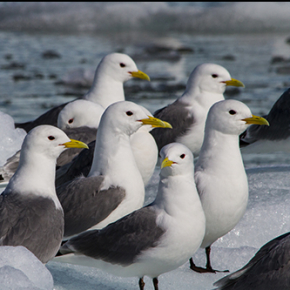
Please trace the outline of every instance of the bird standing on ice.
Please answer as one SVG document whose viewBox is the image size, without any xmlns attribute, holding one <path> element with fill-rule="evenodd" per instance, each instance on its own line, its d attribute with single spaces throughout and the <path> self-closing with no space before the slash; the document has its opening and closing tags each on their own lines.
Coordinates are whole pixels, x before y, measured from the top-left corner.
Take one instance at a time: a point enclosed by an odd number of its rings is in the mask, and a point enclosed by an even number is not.
<svg viewBox="0 0 290 290">
<path fill-rule="evenodd" d="M 218 239 L 233 229 L 245 213 L 248 200 L 248 183 L 239 146 L 239 136 L 250 124 L 265 125 L 269 125 L 268 121 L 261 117 L 254 116 L 246 105 L 236 100 L 224 100 L 213 105 L 209 111 L 206 123 L 205 132 L 205 136 L 198 160 L 195 167 L 195 180 L 206 218 L 206 232 L 201 247 L 206 249 L 207 263 L 206 268 L 197 267 L 194 263 L 192 257 L 190 260 L 190 266 L 192 270 L 199 272 L 217 272 L 211 267 L 210 257 L 211 245 Z"/>
<path fill-rule="evenodd" d="M 118 276 L 137 276 L 139 280 L 139 286 L 140 290 L 144 289 L 145 284 L 142 278 L 146 275 L 153 279 L 154 289 L 158 290 L 158 276 L 164 273 L 175 269 L 184 264 L 193 253 L 197 250 L 201 243 L 205 232 L 205 217 L 195 184 L 193 174 L 193 157 L 191 151 L 183 145 L 178 143 L 173 143 L 164 147 L 161 151 L 162 160 L 158 191 L 155 201 L 149 205 L 137 210 L 100 230 L 88 231 L 72 238 L 61 247 L 60 252 L 66 255 L 54 258 L 58 261 L 100 268 Z"/>
<path fill-rule="evenodd" d="M 56 160 L 60 153 L 69 148 L 87 148 L 86 144 L 75 140 L 69 139 L 63 131 L 55 127 L 48 125 L 43 125 L 35 128 L 28 133 L 25 138 L 22 145 L 19 165 L 16 171 L 5 190 L 0 196 L 0 245 L 16 246 L 21 245 L 28 249 L 41 261 L 45 263 L 54 257 L 58 250 L 62 240 L 64 228 L 64 219 L 62 207 L 57 197 L 54 184 Z"/>
</svg>

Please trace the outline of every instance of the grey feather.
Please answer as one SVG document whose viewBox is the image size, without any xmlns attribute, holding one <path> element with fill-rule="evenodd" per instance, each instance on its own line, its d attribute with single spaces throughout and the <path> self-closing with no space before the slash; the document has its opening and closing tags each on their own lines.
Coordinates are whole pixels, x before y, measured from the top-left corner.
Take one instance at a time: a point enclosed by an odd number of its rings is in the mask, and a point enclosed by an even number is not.
<svg viewBox="0 0 290 290">
<path fill-rule="evenodd" d="M 114 264 L 129 265 L 133 263 L 144 250 L 157 246 L 165 230 L 157 226 L 156 221 L 157 216 L 155 211 L 148 206 L 141 209 L 137 210 L 113 223 L 101 230 L 88 231 L 70 239 L 67 243 L 62 246 L 61 251 L 63 253 L 68 253 L 72 249 L 82 254 Z"/>
<path fill-rule="evenodd" d="M 21 128 L 25 130 L 28 133 L 30 130 L 39 125 L 47 124 L 48 125 L 57 126 L 57 121 L 58 115 L 68 102 L 63 104 L 62 104 L 51 109 L 37 118 L 37 119 L 23 123 L 15 123 L 15 128 Z"/>
<path fill-rule="evenodd" d="M 264 116 L 269 122 L 270 126 L 251 125 L 245 132 L 241 134 L 240 139 L 241 148 L 242 147 L 246 146 L 259 140 L 269 140 L 274 141 L 287 139 L 290 135 L 290 88 L 283 93 L 273 106 L 268 115 Z"/>
<path fill-rule="evenodd" d="M 72 159 L 72 161 L 62 166 L 56 170 L 56 178 L 55 183 L 56 187 L 57 187 L 69 181 L 71 181 L 75 178 L 81 176 L 81 175 L 87 177 L 88 174 L 91 168 L 92 163 L 94 154 L 95 145 L 95 141 L 93 141 L 88 144 L 89 149 L 84 149 L 76 156 Z"/>
<path fill-rule="evenodd" d="M 178 137 L 185 135 L 194 123 L 194 119 L 191 113 L 186 108 L 186 104 L 178 100 L 175 101 L 175 102 L 163 108 L 158 110 L 154 113 L 154 117 L 158 118 L 164 121 L 168 122 L 172 125 L 172 129 L 156 128 L 150 131 L 154 138 L 157 144 L 159 151 L 164 146 L 170 143 L 175 142 Z"/>
<path fill-rule="evenodd" d="M 241 269 L 225 277 L 214 283 L 215 286 L 220 286 L 215 289 L 223 290 L 270 290 L 275 289 L 284 290 L 289 289 L 290 281 L 290 231 L 272 240 L 263 246 L 249 262 Z"/>
<path fill-rule="evenodd" d="M 119 187 L 111 187 L 107 190 L 101 190 L 102 183 L 104 179 L 102 176 L 91 177 L 83 178 L 84 177 L 77 178 L 56 188 L 57 194 L 64 211 L 65 221 L 65 227 L 64 236 L 66 237 L 74 235 L 86 230 L 102 221 L 111 214 L 111 212 L 115 210 L 125 197 L 125 190 Z"/>
<path fill-rule="evenodd" d="M 61 209 L 57 209 L 53 200 L 49 198 L 39 197 L 32 194 L 23 196 L 21 194 L 10 192 L 8 194 L 4 191 L 0 196 L 0 245 L 8 245 L 13 246 L 22 245 L 31 251 L 41 261 L 45 263 L 54 257 L 60 246 L 63 235 L 64 225 L 63 211 Z"/>
</svg>

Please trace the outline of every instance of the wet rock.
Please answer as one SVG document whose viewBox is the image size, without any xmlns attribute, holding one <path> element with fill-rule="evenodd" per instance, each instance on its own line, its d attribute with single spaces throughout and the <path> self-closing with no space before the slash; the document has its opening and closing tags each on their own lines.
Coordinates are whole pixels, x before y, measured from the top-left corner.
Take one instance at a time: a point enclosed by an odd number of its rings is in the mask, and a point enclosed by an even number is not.
<svg viewBox="0 0 290 290">
<path fill-rule="evenodd" d="M 1 69 L 10 70 L 19 69 L 23 69 L 25 68 L 25 64 L 23 63 L 15 62 L 11 62 L 11 63 L 1 66 Z"/>
<path fill-rule="evenodd" d="M 282 66 L 277 68 L 276 71 L 278 74 L 290 74 L 290 65 L 286 66 Z"/>
<path fill-rule="evenodd" d="M 288 44 L 290 44 L 290 36 L 287 38 L 286 38 L 285 42 Z"/>
<path fill-rule="evenodd" d="M 287 62 L 290 60 L 282 56 L 273 56 L 271 60 L 271 64 L 280 63 Z"/>
<path fill-rule="evenodd" d="M 4 57 L 6 60 L 11 60 L 13 57 L 13 55 L 9 53 L 7 54 L 5 54 Z"/>
<path fill-rule="evenodd" d="M 223 60 L 234 61 L 236 60 L 236 57 L 230 54 L 226 55 L 225 54 L 222 58 Z"/>
<path fill-rule="evenodd" d="M 49 74 L 48 78 L 51 79 L 57 79 L 57 75 L 55 74 Z"/>
<path fill-rule="evenodd" d="M 32 79 L 32 77 L 30 76 L 25 75 L 21 74 L 15 74 L 14 76 L 13 74 L 13 79 L 15 82 L 20 81 L 27 81 Z"/>
<path fill-rule="evenodd" d="M 42 58 L 47 59 L 61 58 L 61 55 L 55 51 L 53 50 L 48 50 L 42 53 Z"/>
</svg>

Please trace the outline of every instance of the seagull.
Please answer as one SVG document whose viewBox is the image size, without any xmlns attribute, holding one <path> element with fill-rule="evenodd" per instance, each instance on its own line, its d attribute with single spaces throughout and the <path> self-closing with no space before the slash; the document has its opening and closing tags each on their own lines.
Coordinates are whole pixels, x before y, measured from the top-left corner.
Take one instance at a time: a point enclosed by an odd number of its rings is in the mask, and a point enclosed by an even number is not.
<svg viewBox="0 0 290 290">
<path fill-rule="evenodd" d="M 112 103 L 125 100 L 123 83 L 134 77 L 147 80 L 150 80 L 149 76 L 138 69 L 135 63 L 128 55 L 119 53 L 111 53 L 104 57 L 99 64 L 96 70 L 93 83 L 90 90 L 81 98 L 89 101 L 97 103 L 106 108 Z M 37 125 L 44 124 L 57 125 L 57 118 L 59 113 L 67 103 L 65 103 L 51 109 L 33 121 L 31 121 L 24 123 L 16 123 L 15 126 L 23 129 L 27 132 Z"/>
<path fill-rule="evenodd" d="M 58 128 L 48 125 L 42 125 L 36 127 L 27 134 L 22 145 L 19 165 L 15 173 L 4 191 L 0 196 L 0 246 L 24 246 L 33 253 L 42 263 L 46 263 L 54 257 L 58 250 L 62 240 L 64 228 L 64 219 L 62 207 L 57 197 L 54 184 L 56 159 L 60 153 L 69 148 L 85 148 L 88 146 L 82 142 L 69 139 L 65 133 Z"/>
<path fill-rule="evenodd" d="M 83 142 L 87 144 L 96 139 L 96 135 L 101 116 L 105 109 L 101 105 L 85 100 L 76 100 L 67 104 L 60 112 L 58 116 L 57 126 L 65 132 L 69 138 L 78 140 Z M 14 155 L 7 159 L 6 163 L 0 168 L 0 182 L 8 182 L 15 172 L 18 166 L 19 162 L 20 154 L 21 150 L 18 150 Z M 57 159 L 57 164 L 56 169 L 70 162 L 76 155 L 80 153 L 83 148 L 75 148 L 63 151 Z"/>
<path fill-rule="evenodd" d="M 103 228 L 108 224 L 143 206 L 145 193 L 144 184 L 133 154 L 130 143 L 130 136 L 135 132 L 143 125 L 150 125 L 158 127 L 170 127 L 169 124 L 158 119 L 147 115 L 142 107 L 132 102 L 124 101 L 113 103 L 108 107 L 102 115 L 96 139 L 96 143 L 92 165 L 89 173 L 87 177 L 81 176 L 73 179 L 57 187 L 56 191 L 63 208 L 65 217 L 65 230 L 64 237 L 66 238 L 91 228 Z"/>
<path fill-rule="evenodd" d="M 290 269 L 290 231 L 270 241 L 259 249 L 259 250 L 251 260 L 241 269 L 225 277 L 214 283 L 214 285 L 219 287 L 214 289 L 219 290 L 245 290 L 243 289 L 268 290 L 276 289 L 283 290 L 288 290 L 290 283 L 290 277 L 289 273 Z"/>
<path fill-rule="evenodd" d="M 205 124 L 207 115 L 210 108 L 213 104 L 224 99 L 224 95 L 223 94 L 227 86 L 245 87 L 243 83 L 231 77 L 228 71 L 223 67 L 219 65 L 211 63 L 205 63 L 197 66 L 190 75 L 184 94 L 173 103 L 156 111 L 154 116 L 168 122 L 172 125 L 173 130 L 163 130 L 155 129 L 150 132 L 154 137 L 158 146 L 159 150 L 165 145 L 172 142 L 179 142 L 187 146 L 193 153 L 196 158 L 198 155 L 203 141 Z"/>
<path fill-rule="evenodd" d="M 143 180 L 145 186 L 148 184 L 154 172 L 158 159 L 158 149 L 154 138 L 150 133 L 151 130 L 154 129 L 151 125 L 143 125 L 139 129 L 130 136 L 130 142 L 134 157 Z M 90 150 L 84 150 L 69 163 L 57 169 L 56 174 L 56 187 L 79 176 L 82 174 L 86 177 L 90 170 L 92 163 L 94 154 L 95 146 L 95 141 L 88 144 Z M 144 106 L 140 106 L 145 112 L 149 116 L 153 116 Z"/>
<path fill-rule="evenodd" d="M 206 268 L 197 267 L 194 263 L 192 257 L 190 260 L 190 268 L 195 271 L 200 272 L 217 272 L 211 267 L 210 257 L 211 245 L 219 238 L 223 236 L 233 229 L 245 213 L 248 200 L 248 183 L 239 146 L 239 136 L 250 124 L 265 125 L 269 125 L 268 121 L 262 117 L 254 116 L 246 105 L 239 101 L 235 100 L 225 100 L 216 103 L 210 108 L 207 119 L 205 129 L 205 136 L 195 168 L 195 180 L 198 192 L 202 203 L 206 218 L 206 232 L 200 248 L 205 248 L 207 259 Z"/>
<path fill-rule="evenodd" d="M 55 257 L 55 261 L 96 267 L 118 276 L 137 276 L 139 280 L 139 289 L 143 290 L 145 285 L 143 278 L 146 275 L 153 279 L 154 290 L 158 290 L 158 276 L 162 274 L 173 270 L 184 264 L 193 253 L 197 250 L 201 243 L 205 232 L 205 218 L 201 203 L 195 185 L 193 172 L 194 168 L 193 155 L 187 147 L 179 143 L 171 143 L 162 148 L 161 153 L 162 160 L 158 192 L 154 202 L 129 214 L 100 230 L 87 231 L 72 238 L 62 245 L 60 252 L 65 255 Z"/>
<path fill-rule="evenodd" d="M 246 154 L 251 153 L 267 153 L 278 152 L 280 151 L 290 153 L 290 132 L 289 128 L 290 122 L 290 89 L 287 89 L 280 97 L 273 106 L 268 115 L 264 116 L 269 122 L 271 125 L 270 127 L 253 125 L 249 127 L 246 131 L 241 134 L 240 143 L 241 148 L 242 146 L 241 152 Z"/>
</svg>

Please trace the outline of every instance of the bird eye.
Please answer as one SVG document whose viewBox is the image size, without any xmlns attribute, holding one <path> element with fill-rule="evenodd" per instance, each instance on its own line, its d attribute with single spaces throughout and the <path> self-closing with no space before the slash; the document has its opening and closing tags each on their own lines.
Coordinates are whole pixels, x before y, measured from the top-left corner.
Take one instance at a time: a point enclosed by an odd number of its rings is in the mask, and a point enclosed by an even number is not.
<svg viewBox="0 0 290 290">
<path fill-rule="evenodd" d="M 213 79 L 214 78 L 217 78 L 219 76 L 216 74 L 212 74 Z"/>
<path fill-rule="evenodd" d="M 53 136 L 49 136 L 48 139 L 50 140 L 54 140 L 56 138 Z"/>
<path fill-rule="evenodd" d="M 68 120 L 68 122 L 69 124 L 73 123 L 74 119 L 72 118 Z"/>
<path fill-rule="evenodd" d="M 236 114 L 236 111 L 232 110 L 231 110 L 228 112 L 232 115 Z"/>
<path fill-rule="evenodd" d="M 120 67 L 125 67 L 126 65 L 124 63 L 120 63 Z"/>
<path fill-rule="evenodd" d="M 133 115 L 134 114 L 130 111 L 128 111 L 125 113 L 129 116 Z"/>
<path fill-rule="evenodd" d="M 179 158 L 184 159 L 186 155 L 184 154 L 183 154 L 179 156 L 181 157 Z"/>
</svg>

